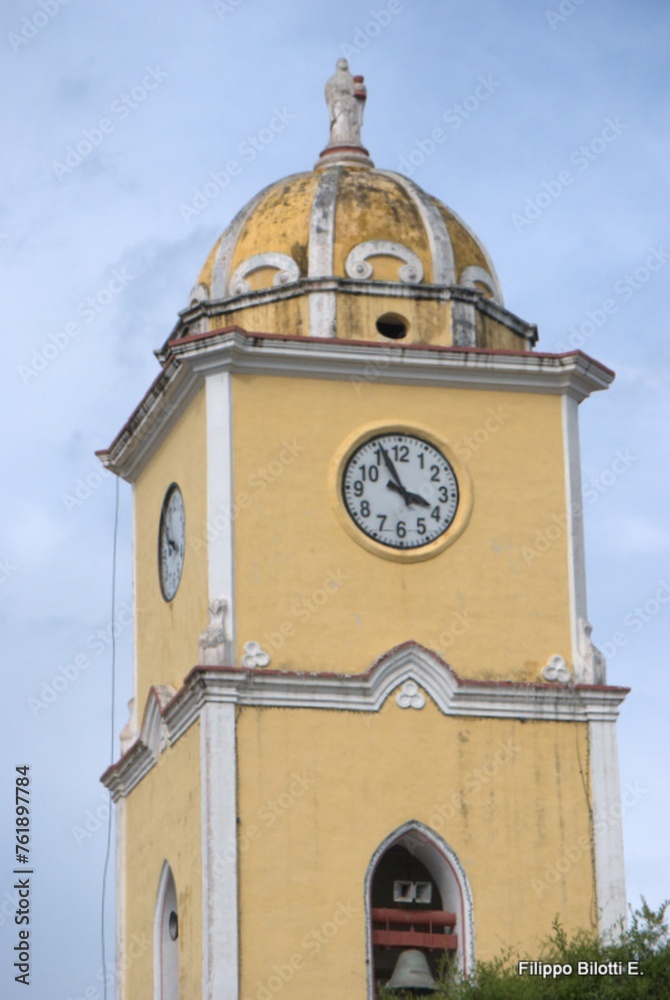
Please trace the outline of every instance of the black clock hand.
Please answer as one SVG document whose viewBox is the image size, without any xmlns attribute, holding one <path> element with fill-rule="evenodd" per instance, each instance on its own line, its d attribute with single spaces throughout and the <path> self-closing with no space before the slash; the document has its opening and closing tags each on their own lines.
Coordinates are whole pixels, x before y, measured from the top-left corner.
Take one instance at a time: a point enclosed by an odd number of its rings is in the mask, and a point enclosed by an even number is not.
<svg viewBox="0 0 670 1000">
<path fill-rule="evenodd" d="M 384 447 L 380 443 L 380 448 L 384 461 L 398 488 L 398 491 L 405 495 L 406 491 L 402 484 L 393 462 Z"/>
<path fill-rule="evenodd" d="M 408 491 L 405 498 L 407 503 L 410 504 L 414 503 L 420 506 L 425 507 L 430 507 L 430 503 L 423 497 L 417 494 Z"/>
<path fill-rule="evenodd" d="M 167 543 L 169 549 L 173 550 L 177 547 L 171 535 L 171 520 L 169 515 L 165 518 L 164 527 L 164 536 Z"/>
<path fill-rule="evenodd" d="M 424 498 L 412 492 L 410 492 L 400 487 L 390 479 L 387 484 L 387 488 L 392 490 L 401 494 L 407 506 L 414 504 L 424 507 L 430 507 L 430 503 Z"/>
<path fill-rule="evenodd" d="M 409 506 L 414 503 L 424 507 L 429 507 L 430 505 L 428 501 L 416 494 L 408 491 L 403 486 L 393 463 L 390 457 L 384 448 L 380 445 L 381 452 L 388 469 L 396 482 L 388 481 L 387 488 L 391 489 L 401 494 L 407 506 Z"/>
<path fill-rule="evenodd" d="M 387 481 L 387 488 L 398 493 L 402 496 L 405 501 L 406 505 L 408 505 L 409 501 L 408 499 L 409 495 L 403 487 L 392 480 Z"/>
</svg>

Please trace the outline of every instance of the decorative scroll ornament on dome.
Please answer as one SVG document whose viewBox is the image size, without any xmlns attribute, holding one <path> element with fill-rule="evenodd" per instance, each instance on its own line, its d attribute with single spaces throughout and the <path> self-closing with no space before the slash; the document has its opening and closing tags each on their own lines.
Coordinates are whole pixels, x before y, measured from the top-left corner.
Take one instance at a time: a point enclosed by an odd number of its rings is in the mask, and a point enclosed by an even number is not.
<svg viewBox="0 0 670 1000">
<path fill-rule="evenodd" d="M 298 281 L 300 277 L 300 271 L 297 262 L 286 254 L 274 252 L 267 252 L 254 255 L 241 263 L 236 269 L 231 279 L 230 286 L 232 295 L 240 295 L 248 293 L 253 290 L 247 278 L 256 271 L 267 268 L 274 269 L 273 286 L 281 286 Z"/>
<path fill-rule="evenodd" d="M 326 83 L 325 94 L 330 120 L 330 134 L 327 146 L 321 153 L 316 166 L 324 166 L 337 163 L 350 163 L 374 167 L 367 150 L 362 144 L 361 133 L 365 103 L 367 94 L 363 76 L 352 76 L 347 59 L 342 58 L 337 61 L 335 72 Z"/>
<path fill-rule="evenodd" d="M 420 259 L 412 250 L 397 242 L 381 240 L 373 240 L 358 244 L 352 249 L 345 262 L 345 271 L 349 277 L 359 279 L 370 279 L 373 275 L 373 265 L 369 263 L 369 258 L 380 257 L 391 257 L 399 260 L 403 263 L 399 268 L 399 278 L 402 283 L 420 283 L 423 279 L 423 266 Z"/>
</svg>

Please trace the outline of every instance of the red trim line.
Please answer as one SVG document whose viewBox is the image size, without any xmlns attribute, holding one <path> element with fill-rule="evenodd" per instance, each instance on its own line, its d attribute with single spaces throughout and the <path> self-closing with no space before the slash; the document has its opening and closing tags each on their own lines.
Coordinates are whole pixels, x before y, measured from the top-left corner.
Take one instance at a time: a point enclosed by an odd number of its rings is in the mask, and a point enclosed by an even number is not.
<svg viewBox="0 0 670 1000">
<path fill-rule="evenodd" d="M 387 651 L 362 673 L 343 673 L 332 671 L 290 671 L 267 668 L 261 670 L 230 666 L 213 667 L 194 666 L 185 677 L 183 687 L 174 695 L 176 699 L 192 679 L 206 672 L 255 676 L 266 675 L 312 679 L 339 679 L 345 682 L 368 680 L 387 659 L 401 650 L 411 647 L 423 650 L 443 665 L 459 686 L 474 685 L 485 688 L 510 688 L 535 689 L 545 691 L 549 689 L 564 690 L 566 686 L 559 682 L 532 682 L 505 680 L 474 679 L 460 676 L 451 666 L 434 652 L 416 641 L 409 640 Z M 603 691 L 629 693 L 631 689 L 626 687 L 603 685 L 575 684 L 574 689 L 580 691 Z"/>
<path fill-rule="evenodd" d="M 333 154 L 344 152 L 350 152 L 361 153 L 369 157 L 369 152 L 365 147 L 349 145 L 341 145 L 339 146 L 334 146 L 326 147 L 320 154 L 320 158 Z"/>
<path fill-rule="evenodd" d="M 312 680 L 338 679 L 344 684 L 356 681 L 369 680 L 388 658 L 403 649 L 411 647 L 423 650 L 444 666 L 459 687 L 471 685 L 483 688 L 498 689 L 502 688 L 533 689 L 540 691 L 554 690 L 559 691 L 565 690 L 565 685 L 558 682 L 530 682 L 506 680 L 492 680 L 465 678 L 458 675 L 454 669 L 436 653 L 416 641 L 408 640 L 385 652 L 363 673 L 342 673 L 334 671 L 288 671 L 269 668 L 260 670 L 229 665 L 216 667 L 197 665 L 188 672 L 180 689 L 162 706 L 155 685 L 150 688 L 144 710 L 146 714 L 149 699 L 152 695 L 158 703 L 159 712 L 162 717 L 170 706 L 182 697 L 188 686 L 204 674 L 211 673 L 253 677 L 266 676 L 303 678 Z M 578 692 L 594 692 L 601 691 L 627 695 L 632 689 L 620 686 L 576 684 L 573 689 Z M 104 772 L 103 777 L 114 772 L 128 756 L 136 750 L 138 743 L 134 743 L 121 758 Z"/>
<path fill-rule="evenodd" d="M 558 353 L 535 351 L 517 351 L 509 349 L 495 349 L 491 348 L 411 343 L 407 344 L 338 338 L 319 338 L 263 332 L 251 332 L 239 326 L 234 325 L 228 327 L 175 339 L 168 341 L 167 346 L 172 347 L 204 340 L 228 333 L 237 331 L 252 341 L 283 341 L 297 343 L 315 343 L 339 346 L 383 347 L 398 351 L 422 351 L 438 353 L 451 353 L 469 355 L 485 355 L 542 358 L 557 359 L 580 356 L 604 371 L 614 376 L 615 372 L 591 356 L 579 350 Z"/>
</svg>

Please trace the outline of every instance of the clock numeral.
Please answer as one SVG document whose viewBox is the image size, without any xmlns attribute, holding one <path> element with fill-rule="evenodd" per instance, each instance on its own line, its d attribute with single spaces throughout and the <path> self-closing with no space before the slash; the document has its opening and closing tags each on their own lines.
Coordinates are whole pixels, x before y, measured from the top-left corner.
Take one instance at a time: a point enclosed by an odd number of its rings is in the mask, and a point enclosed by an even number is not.
<svg viewBox="0 0 670 1000">
<path fill-rule="evenodd" d="M 364 465 L 360 465 L 361 478 L 363 482 L 367 479 L 372 482 L 377 482 L 379 477 L 379 471 L 376 466 L 372 465 L 368 468 Z"/>
<path fill-rule="evenodd" d="M 406 528 L 405 522 L 399 521 L 396 526 L 396 533 L 397 537 L 401 538 L 405 538 L 407 533 Z"/>
<path fill-rule="evenodd" d="M 364 485 L 362 481 L 356 480 L 353 485 L 353 490 L 356 497 L 361 497 L 364 492 Z"/>
<path fill-rule="evenodd" d="M 379 530 L 379 531 L 383 531 L 384 530 L 384 526 L 387 519 L 387 515 L 377 515 L 378 520 L 380 521 Z"/>
<path fill-rule="evenodd" d="M 431 482 L 439 482 L 439 467 L 436 465 L 431 465 Z"/>
<path fill-rule="evenodd" d="M 432 509 L 430 517 L 439 522 L 440 518 L 440 508 L 441 507 L 437 506 Z"/>
<path fill-rule="evenodd" d="M 394 453 L 394 457 L 397 462 L 406 463 L 408 462 L 409 451 L 409 447 L 406 445 L 397 446 L 399 445 L 393 445 L 391 449 Z"/>
<path fill-rule="evenodd" d="M 421 451 L 418 455 L 418 456 L 420 467 L 422 470 L 425 468 L 424 457 L 423 453 Z"/>
<path fill-rule="evenodd" d="M 417 520 L 417 530 L 420 535 L 424 535 L 426 532 L 425 518 L 419 517 Z"/>
<path fill-rule="evenodd" d="M 441 486 L 438 492 L 440 502 L 447 502 L 448 498 L 448 492 L 446 486 Z"/>
<path fill-rule="evenodd" d="M 364 500 L 360 506 L 360 510 L 361 516 L 366 517 L 366 518 L 370 516 L 370 507 L 369 502 Z"/>
</svg>

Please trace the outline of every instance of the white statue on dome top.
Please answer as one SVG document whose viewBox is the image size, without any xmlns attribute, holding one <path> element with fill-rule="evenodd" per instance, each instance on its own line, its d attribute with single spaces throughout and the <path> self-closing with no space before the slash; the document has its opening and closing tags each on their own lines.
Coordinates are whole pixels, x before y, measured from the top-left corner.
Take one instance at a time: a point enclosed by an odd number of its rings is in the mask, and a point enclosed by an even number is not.
<svg viewBox="0 0 670 1000">
<path fill-rule="evenodd" d="M 337 61 L 335 73 L 326 82 L 325 93 L 330 119 L 330 134 L 328 147 L 349 146 L 362 147 L 361 132 L 366 94 L 365 84 L 362 76 L 351 76 L 347 59 L 341 58 Z"/>
</svg>

